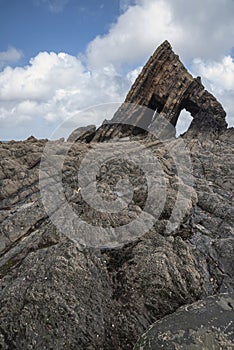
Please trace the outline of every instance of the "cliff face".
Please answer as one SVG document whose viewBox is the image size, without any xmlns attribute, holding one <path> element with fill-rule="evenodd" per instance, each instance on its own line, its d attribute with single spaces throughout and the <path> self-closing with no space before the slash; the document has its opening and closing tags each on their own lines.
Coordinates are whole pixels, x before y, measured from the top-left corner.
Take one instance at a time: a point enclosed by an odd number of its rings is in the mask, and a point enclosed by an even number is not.
<svg viewBox="0 0 234 350">
<path fill-rule="evenodd" d="M 171 46 L 168 41 L 164 41 L 150 58 L 146 64 L 130 90 L 125 100 L 125 104 L 130 104 L 144 106 L 155 111 L 174 126 L 176 126 L 180 113 L 184 109 L 189 112 L 193 118 L 189 134 L 196 135 L 200 133 L 206 133 L 206 135 L 210 133 L 217 135 L 220 131 L 225 130 L 227 126 L 225 119 L 226 114 L 222 106 L 211 93 L 205 90 L 200 77 L 194 78 L 188 72 L 178 57 L 173 51 Z M 107 138 L 127 135 L 122 126 L 116 127 L 116 125 L 105 125 L 99 129 L 94 138 L 96 142 Z M 123 111 L 124 105 L 116 112 L 110 124 L 124 121 L 126 123 L 131 119 L 134 112 L 134 106 L 130 106 Z M 152 122 L 153 114 L 146 116 L 144 112 L 140 112 L 136 121 L 137 126 L 147 129 Z"/>
<path fill-rule="evenodd" d="M 194 115 L 194 123 L 184 139 L 152 140 L 139 133 L 137 146 L 128 137 L 119 141 L 124 151 L 133 150 L 137 160 L 141 155 L 141 147 L 150 152 L 156 161 L 146 157 L 145 169 L 153 170 L 152 165 L 159 164 L 164 175 L 165 202 L 159 217 L 155 218 L 150 210 L 146 217 L 155 219 L 154 225 L 146 232 L 117 247 L 86 247 L 70 239 L 66 234 L 66 211 L 55 204 L 53 194 L 57 192 L 56 181 L 61 170 L 64 196 L 72 211 L 84 221 L 93 226 L 98 235 L 100 227 L 107 230 L 126 225 L 146 211 L 146 200 L 150 192 L 145 173 L 138 164 L 118 157 L 117 146 L 113 142 L 105 143 L 88 142 L 126 135 L 135 130 L 123 130 L 121 125 L 103 125 L 96 133 L 93 126 L 75 131 L 71 136 L 72 144 L 61 140 L 51 142 L 51 162 L 46 170 L 53 185 L 47 184 L 54 211 L 50 217 L 42 201 L 43 182 L 39 182 L 39 170 L 43 151 L 48 141 L 31 138 L 23 142 L 0 142 L 0 348 L 4 350 L 47 349 L 85 349 L 123 350 L 132 349 L 139 336 L 145 332 L 153 322 L 162 319 L 162 330 L 168 320 L 162 317 L 170 314 L 170 320 L 176 324 L 180 339 L 184 321 L 180 312 L 173 314 L 178 308 L 217 294 L 230 293 L 230 300 L 225 295 L 221 307 L 215 306 L 210 312 L 213 324 L 223 331 L 215 341 L 218 349 L 234 346 L 232 327 L 233 312 L 234 268 L 233 162 L 234 129 L 226 129 L 225 112 L 213 96 L 206 92 L 198 79 L 193 79 L 172 51 L 167 41 L 154 54 L 129 92 L 126 101 L 151 106 L 175 124 L 180 110 L 185 107 Z M 101 165 L 96 177 L 98 190 L 108 205 L 118 197 L 123 203 L 124 197 L 117 185 L 121 179 L 129 179 L 134 194 L 120 212 L 98 211 L 83 198 L 78 177 L 82 160 L 97 147 L 106 146 L 110 155 L 109 159 Z M 180 175 L 170 151 L 180 149 L 182 141 L 186 144 L 192 164 L 193 184 Z M 177 200 L 180 186 L 182 189 L 180 199 L 185 214 L 179 226 L 169 232 L 166 229 Z M 202 318 L 193 330 L 194 313 L 185 308 L 187 327 L 186 334 L 203 336 Z M 132 119 L 131 109 L 124 115 L 121 108 L 113 118 L 117 121 L 124 116 Z M 59 212 L 60 229 L 52 223 L 52 216 Z M 203 314 L 204 303 L 213 306 L 215 298 L 198 304 Z M 80 235 L 79 227 L 72 220 L 71 227 L 76 235 Z M 157 331 L 157 325 L 149 335 L 149 344 Z M 172 338 L 165 339 L 170 343 L 174 341 L 174 330 L 170 328 Z M 157 166 L 154 180 L 160 180 Z M 216 137 L 199 137 L 210 133 Z M 62 161 L 62 170 L 55 167 Z M 148 127 L 150 118 L 142 123 Z M 128 236 L 127 227 L 123 235 Z M 218 314 L 225 309 L 221 318 Z M 187 165 L 181 162 L 182 169 Z"/>
</svg>

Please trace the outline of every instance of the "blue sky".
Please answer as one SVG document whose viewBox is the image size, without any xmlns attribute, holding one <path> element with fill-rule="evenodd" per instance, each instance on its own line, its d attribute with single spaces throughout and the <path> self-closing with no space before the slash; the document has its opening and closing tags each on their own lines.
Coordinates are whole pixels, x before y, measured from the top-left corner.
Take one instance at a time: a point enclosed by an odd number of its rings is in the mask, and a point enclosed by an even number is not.
<svg viewBox="0 0 234 350">
<path fill-rule="evenodd" d="M 50 136 L 54 129 L 67 118 L 71 117 L 78 111 L 99 103 L 121 102 L 140 71 L 142 66 L 160 43 L 166 39 L 170 41 L 173 47 L 193 75 L 200 75 L 204 84 L 223 104 L 228 114 L 227 120 L 230 125 L 234 125 L 234 63 L 233 59 L 234 35 L 234 0 L 198 0 L 189 2 L 185 0 L 34 0 L 0 0 L 0 140 L 24 139 L 31 135 L 41 138 Z M 80 118 L 77 126 L 83 126 L 91 123 L 101 124 L 102 115 L 95 118 Z M 179 131 L 183 131 L 191 119 L 184 112 L 180 118 Z"/>
<path fill-rule="evenodd" d="M 62 51 L 74 55 L 84 52 L 88 43 L 98 35 L 101 35 L 108 31 L 110 25 L 116 20 L 120 13 L 120 8 L 118 0 L 111 1 L 105 0 L 101 1 L 97 0 L 79 1 L 75 0 L 63 1 L 20 0 L 0 0 L 0 51 L 4 51 L 7 47 L 12 46 L 17 48 L 22 51 L 24 55 L 18 64 L 26 64 L 30 58 L 36 55 L 41 51 L 53 51 L 58 52 Z"/>
</svg>

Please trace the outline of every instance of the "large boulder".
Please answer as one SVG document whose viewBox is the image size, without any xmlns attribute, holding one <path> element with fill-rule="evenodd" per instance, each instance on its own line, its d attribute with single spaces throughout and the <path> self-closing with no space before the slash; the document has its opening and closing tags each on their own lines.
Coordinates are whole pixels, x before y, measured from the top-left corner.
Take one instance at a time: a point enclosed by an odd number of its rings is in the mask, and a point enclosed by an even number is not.
<svg viewBox="0 0 234 350">
<path fill-rule="evenodd" d="M 151 326 L 149 330 L 141 336 L 133 350 L 153 350 L 164 349 L 171 350 L 175 349 L 182 350 L 230 350 L 234 348 L 234 293 L 229 294 L 221 294 L 209 297 L 203 300 L 181 308 L 175 312 L 161 319 Z"/>
</svg>

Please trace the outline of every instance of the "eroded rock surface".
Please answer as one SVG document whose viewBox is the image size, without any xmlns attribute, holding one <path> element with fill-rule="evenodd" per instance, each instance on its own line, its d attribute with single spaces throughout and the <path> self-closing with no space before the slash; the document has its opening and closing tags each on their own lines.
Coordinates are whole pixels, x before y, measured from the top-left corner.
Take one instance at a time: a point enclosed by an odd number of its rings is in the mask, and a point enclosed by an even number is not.
<svg viewBox="0 0 234 350">
<path fill-rule="evenodd" d="M 209 129 L 214 137 L 202 138 L 200 132 L 188 132 L 184 138 L 193 167 L 194 184 L 178 174 L 171 152 L 179 149 L 183 140 L 171 137 L 164 141 L 133 134 L 119 141 L 126 153 L 131 150 L 140 157 L 139 144 L 151 152 L 160 164 L 163 174 L 166 197 L 162 212 L 156 219 L 150 209 L 148 215 L 156 221 L 148 232 L 144 232 L 133 239 L 127 232 L 121 245 L 112 244 L 94 248 L 82 245 L 83 236 L 74 222 L 73 231 L 82 241 L 73 242 L 66 234 L 66 215 L 53 200 L 52 193 L 56 192 L 57 166 L 66 153 L 62 168 L 62 181 L 65 198 L 75 214 L 96 228 L 98 237 L 100 227 L 111 228 L 127 224 L 140 215 L 144 210 L 149 188 L 144 171 L 136 163 L 117 157 L 114 142 L 104 143 L 113 156 L 100 167 L 96 177 L 98 193 L 108 202 L 119 198 L 122 202 L 128 198 L 122 189 L 118 187 L 119 181 L 128 179 L 134 193 L 126 207 L 118 213 L 98 212 L 84 200 L 77 175 L 82 161 L 96 147 L 98 143 L 54 141 L 50 143 L 53 156 L 46 170 L 55 187 L 51 187 L 51 203 L 54 211 L 61 210 L 60 230 L 54 226 L 42 202 L 40 192 L 43 188 L 43 173 L 39 184 L 39 171 L 41 156 L 47 141 L 31 138 L 21 142 L 4 142 L 0 143 L 0 296 L 0 347 L 5 350 L 46 349 L 132 349 L 139 336 L 145 332 L 151 324 L 165 316 L 174 312 L 180 307 L 219 293 L 234 293 L 233 276 L 234 231 L 233 212 L 233 151 L 234 129 L 226 129 L 223 109 L 217 101 L 203 89 L 199 90 L 194 89 L 190 96 L 200 91 L 202 95 L 196 97 L 196 104 L 205 113 L 209 113 Z M 179 185 L 182 189 L 181 200 L 184 216 L 178 227 L 167 229 L 177 198 Z M 145 90 L 137 91 L 137 83 L 131 91 L 128 99 L 146 98 L 145 91 L 150 89 L 154 78 L 148 65 L 149 74 Z M 175 59 L 168 42 L 158 49 L 157 58 L 163 47 L 170 55 L 161 57 L 162 62 Z M 167 110 L 170 88 L 166 85 L 168 93 L 157 92 L 164 102 L 161 112 Z M 180 109 L 176 102 L 168 117 Z M 199 84 L 189 74 L 192 86 Z M 178 95 L 183 100 L 184 93 L 179 90 Z M 198 117 L 196 113 L 193 118 L 195 124 Z M 107 138 L 113 138 L 112 130 Z M 157 83 L 152 90 L 152 97 L 156 88 Z M 153 165 L 150 159 L 146 166 Z M 181 64 L 177 70 L 183 71 Z M 159 78 L 158 85 L 163 84 Z M 134 141 L 138 142 L 135 149 Z"/>
<path fill-rule="evenodd" d="M 165 225 L 170 215 L 177 193 L 177 177 L 173 162 L 165 147 L 160 146 L 160 142 L 141 141 L 156 154 L 164 169 L 168 192 L 166 204 L 160 219 L 148 233 L 121 247 L 100 249 L 83 248 L 71 241 L 54 227 L 43 207 L 38 190 L 38 157 L 43 148 L 45 141 L 1 143 L 1 152 L 6 155 L 1 162 L 2 177 L 1 226 L 1 246 L 0 271 L 1 275 L 0 326 L 2 349 L 44 348 L 51 349 L 131 349 L 137 338 L 155 321 L 165 315 L 171 313 L 180 306 L 219 292 L 233 291 L 233 252 L 234 248 L 233 231 L 233 178 L 231 165 L 233 161 L 233 152 L 232 145 L 234 133 L 228 130 L 221 135 L 217 141 L 192 139 L 188 142 L 193 163 L 195 180 L 195 194 L 191 200 L 185 220 L 177 230 L 169 235 L 165 234 Z M 113 192 L 115 184 L 124 174 L 130 178 L 137 195 L 133 198 L 128 210 L 119 215 L 99 214 L 89 208 L 78 191 L 77 174 L 80 160 L 91 149 L 92 145 L 75 143 L 68 155 L 64 164 L 64 187 L 69 201 L 75 211 L 87 221 L 95 225 L 113 226 L 122 220 L 123 224 L 141 212 L 146 194 L 144 178 L 134 164 L 125 164 L 119 160 L 113 161 L 102 168 L 99 177 L 100 190 L 106 198 L 117 195 Z M 59 158 L 66 143 L 53 142 Z M 169 148 L 181 140 L 172 140 Z M 16 184 L 11 188 L 10 183 Z"/>
<path fill-rule="evenodd" d="M 70 142 L 90 142 L 92 139 L 94 135 L 96 130 L 96 126 L 94 125 L 89 125 L 85 127 L 80 127 L 74 130 L 68 138 L 67 141 Z"/>
<path fill-rule="evenodd" d="M 163 318 L 150 327 L 150 330 L 143 335 L 134 348 L 136 350 L 143 350 L 172 349 L 185 350 L 189 349 L 193 350 L 197 350 L 201 349 L 206 350 L 230 350 L 234 348 L 234 327 L 233 323 L 234 315 L 234 293 L 230 294 L 221 294 L 207 298 L 188 306 L 181 308 L 174 313 Z"/>
</svg>

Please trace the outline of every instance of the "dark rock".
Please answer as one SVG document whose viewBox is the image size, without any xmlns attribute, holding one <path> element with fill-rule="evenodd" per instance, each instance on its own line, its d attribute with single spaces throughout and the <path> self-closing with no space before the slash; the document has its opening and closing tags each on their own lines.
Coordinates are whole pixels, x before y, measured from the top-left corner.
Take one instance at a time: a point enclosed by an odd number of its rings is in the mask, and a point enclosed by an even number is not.
<svg viewBox="0 0 234 350">
<path fill-rule="evenodd" d="M 1 255 L 0 260 L 1 290 L 0 297 L 1 301 L 0 328 L 3 349 L 23 349 L 32 347 L 53 349 L 54 343 L 58 349 L 98 349 L 131 349 L 139 336 L 154 322 L 166 314 L 171 313 L 181 306 L 215 293 L 234 290 L 233 279 L 233 202 L 232 144 L 230 130 L 222 133 L 217 141 L 193 139 L 187 141 L 193 163 L 195 180 L 194 198 L 187 202 L 187 216 L 180 228 L 166 236 L 165 227 L 177 195 L 176 184 L 178 180 L 169 154 L 159 142 L 141 141 L 156 155 L 164 169 L 165 177 L 168 182 L 168 197 L 161 217 L 156 226 L 143 236 L 121 247 L 113 249 L 82 249 L 60 233 L 50 222 L 47 214 L 43 208 L 38 190 L 38 153 L 43 151 L 45 142 L 37 141 L 29 146 L 27 142 L 1 143 L 1 197 Z M 112 197 L 116 182 L 124 174 L 129 178 L 136 193 L 128 210 L 119 215 L 97 213 L 85 203 L 81 195 L 74 192 L 78 188 L 77 173 L 81 159 L 90 149 L 90 145 L 77 142 L 72 147 L 66 158 L 64 165 L 64 187 L 68 200 L 74 209 L 85 221 L 98 225 L 111 226 L 126 222 L 140 213 L 144 205 L 145 187 L 144 176 L 134 164 L 125 164 L 118 159 L 104 165 L 98 179 L 100 188 L 107 199 Z M 66 143 L 52 142 L 57 157 L 61 157 Z M 174 148 L 180 140 L 169 140 L 166 149 Z M 125 148 L 129 149 L 132 141 L 124 140 Z M 33 159 L 36 165 L 32 167 Z"/>
<path fill-rule="evenodd" d="M 29 136 L 31 137 L 28 137 L 26 141 L 30 141 L 34 142 L 38 140 L 33 136 Z"/>
<path fill-rule="evenodd" d="M 234 293 L 229 294 L 221 294 L 210 297 L 203 300 L 179 309 L 175 312 L 163 318 L 150 327 L 149 331 L 144 334 L 137 343 L 133 350 L 142 350 L 175 349 L 187 350 L 191 349 L 216 350 L 230 350 L 234 348 Z"/>
<path fill-rule="evenodd" d="M 68 136 L 67 142 L 90 142 L 94 136 L 95 135 L 96 127 L 95 125 L 91 125 L 84 127 L 80 127 L 74 130 L 69 137 Z"/>
</svg>

